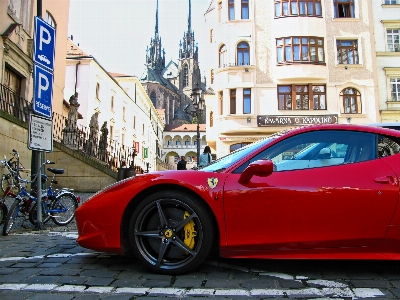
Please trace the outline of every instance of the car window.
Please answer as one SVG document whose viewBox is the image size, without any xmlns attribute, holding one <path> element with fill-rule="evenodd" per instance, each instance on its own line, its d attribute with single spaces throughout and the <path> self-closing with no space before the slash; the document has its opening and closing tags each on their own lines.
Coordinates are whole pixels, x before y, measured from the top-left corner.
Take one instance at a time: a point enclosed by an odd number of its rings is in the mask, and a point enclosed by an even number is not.
<svg viewBox="0 0 400 300">
<path fill-rule="evenodd" d="M 394 138 L 380 135 L 378 137 L 377 150 L 378 156 L 379 158 L 386 157 L 392 155 L 397 154 L 400 152 L 400 148 L 399 143 L 400 141 Z"/>
<path fill-rule="evenodd" d="M 261 153 L 255 156 L 234 172 L 236 173 L 241 172 L 247 167 L 249 163 L 256 160 L 265 159 L 271 160 L 274 164 L 275 171 L 283 171 L 305 169 L 320 167 L 326 167 L 359 162 L 376 158 L 375 135 L 371 133 L 326 130 L 324 131 L 317 131 L 300 134 L 289 138 L 271 146 Z"/>
</svg>

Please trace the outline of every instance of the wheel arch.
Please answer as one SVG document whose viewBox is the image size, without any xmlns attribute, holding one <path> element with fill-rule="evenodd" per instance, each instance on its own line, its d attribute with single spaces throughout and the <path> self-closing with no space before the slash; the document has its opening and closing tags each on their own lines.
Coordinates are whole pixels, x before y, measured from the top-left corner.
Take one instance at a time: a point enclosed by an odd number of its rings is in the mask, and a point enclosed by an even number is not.
<svg viewBox="0 0 400 300">
<path fill-rule="evenodd" d="M 127 206 L 123 214 L 121 222 L 121 247 L 122 251 L 126 254 L 131 254 L 131 250 L 129 240 L 129 224 L 131 216 L 134 210 L 140 201 L 153 194 L 163 191 L 171 191 L 182 192 L 186 194 L 194 197 L 203 203 L 209 211 L 209 212 L 212 217 L 212 225 L 215 230 L 217 236 L 214 240 L 212 251 L 214 254 L 215 247 L 219 247 L 219 243 L 220 237 L 220 232 L 216 218 L 215 214 L 209 204 L 201 197 L 193 191 L 187 188 L 181 186 L 177 186 L 172 184 L 159 184 L 143 190 L 134 197 Z"/>
</svg>

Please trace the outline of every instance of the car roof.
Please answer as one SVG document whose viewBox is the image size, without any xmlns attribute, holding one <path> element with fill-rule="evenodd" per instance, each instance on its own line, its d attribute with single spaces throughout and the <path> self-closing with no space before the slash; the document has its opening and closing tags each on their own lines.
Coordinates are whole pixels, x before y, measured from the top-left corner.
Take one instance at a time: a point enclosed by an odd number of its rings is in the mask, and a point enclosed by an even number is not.
<svg viewBox="0 0 400 300">
<path fill-rule="evenodd" d="M 297 128 L 293 128 L 289 130 L 276 139 L 278 140 L 293 135 L 299 134 L 299 133 L 312 131 L 319 130 L 323 131 L 324 130 L 347 130 L 367 132 L 396 136 L 396 137 L 400 138 L 400 131 L 391 129 L 390 128 L 386 128 L 382 126 L 363 125 L 347 124 L 324 124 L 322 125 L 314 125 L 304 126 Z"/>
</svg>

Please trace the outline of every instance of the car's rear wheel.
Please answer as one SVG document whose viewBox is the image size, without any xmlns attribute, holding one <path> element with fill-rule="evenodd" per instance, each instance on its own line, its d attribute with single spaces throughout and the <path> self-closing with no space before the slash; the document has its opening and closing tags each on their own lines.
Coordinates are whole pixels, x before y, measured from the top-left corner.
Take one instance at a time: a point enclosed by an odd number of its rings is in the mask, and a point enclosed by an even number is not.
<svg viewBox="0 0 400 300">
<path fill-rule="evenodd" d="M 146 267 L 157 273 L 174 275 L 187 273 L 198 267 L 204 261 L 211 249 L 214 238 L 213 222 L 208 208 L 198 200 L 184 193 L 173 191 L 164 191 L 152 195 L 144 199 L 137 207 L 133 213 L 130 221 L 129 234 L 131 247 L 138 258 Z"/>
</svg>

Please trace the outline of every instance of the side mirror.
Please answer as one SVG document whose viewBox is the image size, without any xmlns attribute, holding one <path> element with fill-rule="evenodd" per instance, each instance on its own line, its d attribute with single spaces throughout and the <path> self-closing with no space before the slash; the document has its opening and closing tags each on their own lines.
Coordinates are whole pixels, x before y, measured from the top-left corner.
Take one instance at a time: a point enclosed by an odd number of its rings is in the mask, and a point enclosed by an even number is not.
<svg viewBox="0 0 400 300">
<path fill-rule="evenodd" d="M 258 160 L 249 164 L 249 166 L 244 170 L 239 179 L 239 183 L 243 185 L 248 184 L 253 176 L 255 175 L 261 177 L 266 177 L 272 174 L 272 173 L 274 169 L 274 165 L 272 161 L 268 160 Z"/>
</svg>

